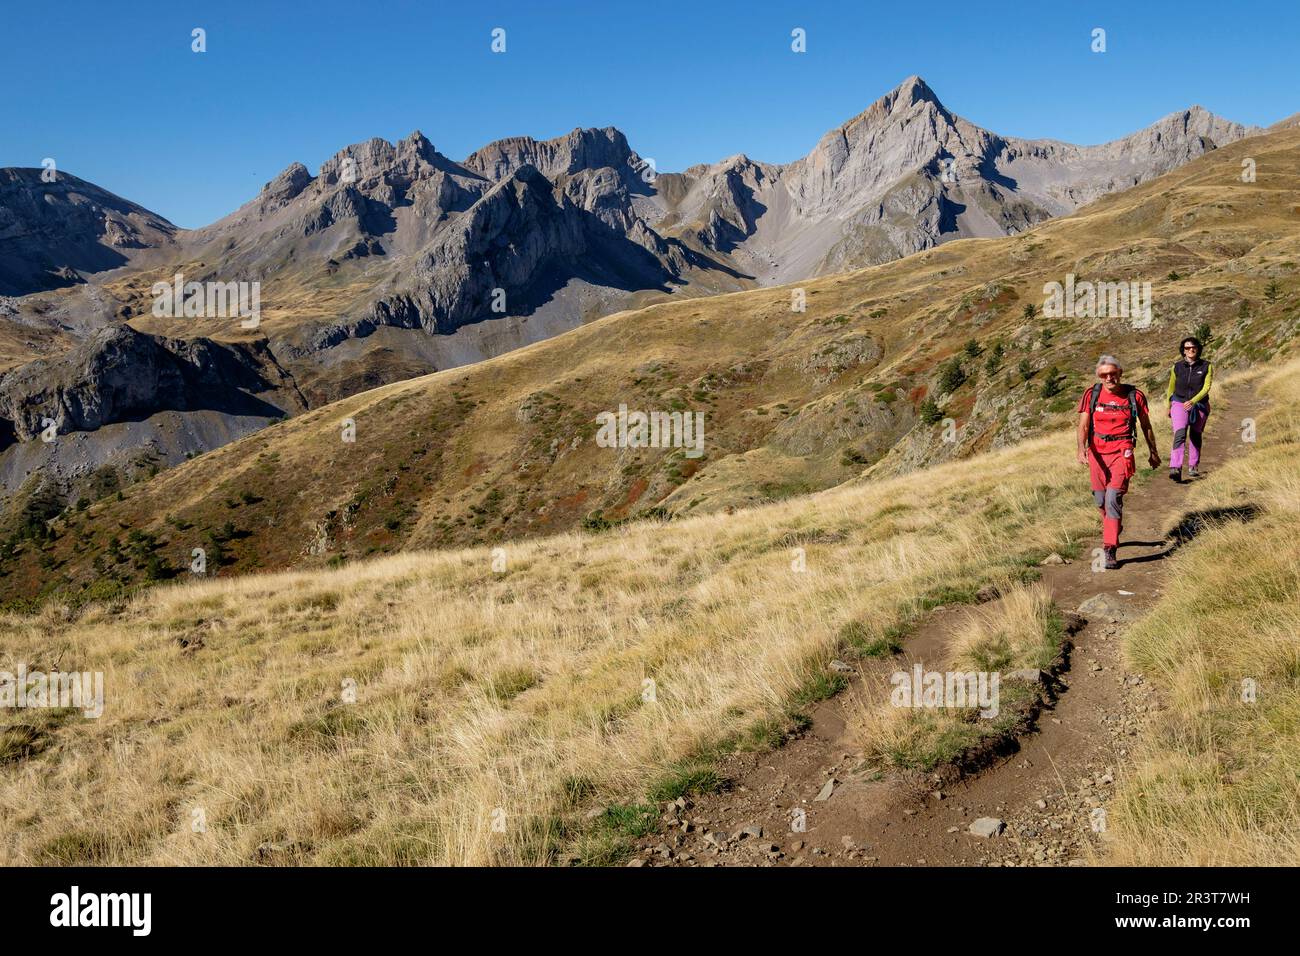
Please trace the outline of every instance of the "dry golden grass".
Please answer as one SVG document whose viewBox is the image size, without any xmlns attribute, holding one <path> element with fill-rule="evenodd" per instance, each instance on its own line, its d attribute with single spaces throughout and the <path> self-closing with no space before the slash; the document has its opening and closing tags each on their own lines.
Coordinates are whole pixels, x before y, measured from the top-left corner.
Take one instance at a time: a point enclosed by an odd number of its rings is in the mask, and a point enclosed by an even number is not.
<svg viewBox="0 0 1300 956">
<path fill-rule="evenodd" d="M 1132 665 L 1157 680 L 1165 706 L 1132 775 L 1123 783 L 1107 822 L 1114 838 L 1107 863 L 1148 865 L 1295 865 L 1300 862 L 1300 577 L 1300 467 L 1300 421 L 1294 412 L 1300 401 L 1300 361 L 1258 375 L 1259 390 L 1274 403 L 1257 421 L 1258 448 L 1222 469 L 1196 488 L 1193 506 L 1207 511 L 1255 505 L 1263 512 L 1253 521 L 1227 520 L 1202 533 L 1180 551 L 1161 602 L 1126 634 L 1126 653 Z M 1243 700 L 1243 681 L 1256 682 L 1255 703 Z"/>
<path fill-rule="evenodd" d="M 974 609 L 969 621 L 955 632 L 951 645 L 953 666 L 965 670 L 1007 671 L 1027 668 L 1046 669 L 1060 649 L 1060 631 L 1053 628 L 1058 624 L 1049 593 L 1042 585 L 1035 585 L 1011 591 L 993 606 Z"/>
<path fill-rule="evenodd" d="M 1019 719 L 1018 705 L 1034 695 L 1030 684 L 1005 680 L 1008 673 L 1023 669 L 1045 670 L 1060 650 L 1063 632 L 1048 591 L 1040 584 L 1008 589 L 996 602 L 970 610 L 970 617 L 956 629 L 941 659 L 925 662 L 926 671 L 999 674 L 996 711 L 981 717 L 979 706 L 955 707 L 899 706 L 891 699 L 892 685 L 884 679 L 875 682 L 874 692 L 858 698 L 852 709 L 854 730 L 867 759 L 882 768 L 931 769 L 956 759 L 962 752 L 977 746 L 982 739 L 1007 732 Z"/>
<path fill-rule="evenodd" d="M 1092 512 L 1074 469 L 1045 469 L 1041 462 L 1068 460 L 1070 436 L 1057 435 L 910 478 L 842 489 L 729 515 L 632 526 L 598 537 L 560 536 L 506 547 L 398 556 L 324 572 L 254 576 L 156 589 L 128 603 L 90 606 L 73 620 L 58 608 L 0 618 L 0 662 L 105 672 L 107 711 L 99 721 L 69 715 L 52 719 L 41 751 L 3 764 L 0 778 L 0 863 L 235 864 L 261 860 L 345 864 L 540 864 L 574 844 L 587 807 L 637 803 L 694 755 L 776 719 L 820 681 L 847 628 L 866 640 L 907 616 L 923 595 L 1005 579 L 1092 525 Z M 191 830 L 195 809 L 205 812 L 206 833 Z M 356 681 L 356 703 L 342 701 L 345 681 Z M 644 700 L 645 679 L 654 680 L 654 703 Z M 802 547 L 807 571 L 793 570 Z M 10 721 L 41 717 L 15 710 Z"/>
</svg>

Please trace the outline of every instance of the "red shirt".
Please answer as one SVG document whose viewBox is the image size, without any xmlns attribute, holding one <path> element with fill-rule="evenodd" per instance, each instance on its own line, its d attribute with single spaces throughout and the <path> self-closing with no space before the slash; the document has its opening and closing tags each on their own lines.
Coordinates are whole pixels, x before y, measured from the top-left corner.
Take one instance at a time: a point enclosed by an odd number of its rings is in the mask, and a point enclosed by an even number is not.
<svg viewBox="0 0 1300 956">
<path fill-rule="evenodd" d="M 1148 414 L 1147 399 L 1141 390 L 1132 385 L 1122 385 L 1123 394 L 1110 394 L 1103 384 L 1092 419 L 1092 446 L 1095 451 L 1112 452 L 1135 447 L 1136 442 L 1127 438 L 1105 441 L 1099 440 L 1100 436 L 1113 435 L 1129 435 L 1131 412 L 1127 390 L 1132 389 L 1135 393 L 1136 405 L 1141 413 Z M 1087 412 L 1091 401 L 1091 387 L 1082 394 L 1077 410 L 1080 414 Z M 1133 435 L 1137 434 L 1139 423 L 1133 423 Z"/>
</svg>

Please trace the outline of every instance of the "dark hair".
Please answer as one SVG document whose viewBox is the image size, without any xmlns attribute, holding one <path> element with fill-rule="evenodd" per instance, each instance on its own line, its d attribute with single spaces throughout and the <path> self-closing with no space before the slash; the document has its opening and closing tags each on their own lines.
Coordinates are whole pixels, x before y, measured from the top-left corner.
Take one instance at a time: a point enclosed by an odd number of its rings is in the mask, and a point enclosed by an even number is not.
<svg viewBox="0 0 1300 956">
<path fill-rule="evenodd" d="M 1204 351 L 1203 346 L 1199 339 L 1193 336 L 1188 336 L 1180 342 L 1179 353 L 1180 357 L 1184 349 L 1189 343 L 1194 345 L 1197 349 L 1198 355 Z"/>
</svg>

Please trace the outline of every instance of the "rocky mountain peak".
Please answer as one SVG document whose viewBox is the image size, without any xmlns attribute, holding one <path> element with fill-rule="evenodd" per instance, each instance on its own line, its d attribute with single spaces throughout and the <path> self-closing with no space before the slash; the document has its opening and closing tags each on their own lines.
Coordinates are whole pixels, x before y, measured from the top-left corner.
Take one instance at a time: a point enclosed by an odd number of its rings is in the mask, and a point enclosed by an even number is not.
<svg viewBox="0 0 1300 956">
<path fill-rule="evenodd" d="M 583 170 L 625 167 L 632 152 L 624 134 L 614 127 L 599 129 L 575 129 L 566 135 L 540 142 L 530 137 L 513 137 L 496 141 L 471 154 L 464 162 L 464 166 L 490 179 L 497 180 L 507 177 L 522 165 L 532 165 L 548 177 L 571 175 Z"/>
<path fill-rule="evenodd" d="M 952 119 L 931 88 L 917 75 L 906 79 L 894 89 L 877 99 L 864 111 L 839 128 L 845 132 L 855 127 L 871 127 L 896 123 L 917 111 L 918 107 L 941 113 L 950 123 Z"/>
<path fill-rule="evenodd" d="M 405 186 L 416 180 L 426 178 L 438 172 L 474 178 L 474 174 L 437 152 L 433 145 L 419 130 L 394 144 L 377 137 L 346 147 L 322 164 L 318 179 L 327 187 L 354 185 L 364 193 L 372 183 L 387 186 Z"/>
<path fill-rule="evenodd" d="M 409 157 L 423 162 L 431 166 L 437 167 L 444 158 L 437 152 L 432 143 L 421 131 L 417 129 L 395 145 L 395 155 L 402 160 Z"/>
<path fill-rule="evenodd" d="M 264 212 L 283 207 L 289 203 L 306 189 L 314 179 L 305 165 L 299 162 L 294 162 L 264 186 L 259 197 Z"/>
<path fill-rule="evenodd" d="M 136 204 L 61 170 L 50 183 L 42 177 L 46 170 L 30 168 L 0 168 L 0 295 L 21 295 L 80 283 L 82 273 L 98 272 L 126 265 L 135 251 L 168 244 L 177 228 L 165 219 Z"/>
<path fill-rule="evenodd" d="M 919 75 L 911 75 L 904 80 L 892 91 L 877 101 L 892 106 L 900 104 L 905 107 L 924 101 L 934 103 L 937 107 L 942 105 L 934 92 Z"/>
</svg>

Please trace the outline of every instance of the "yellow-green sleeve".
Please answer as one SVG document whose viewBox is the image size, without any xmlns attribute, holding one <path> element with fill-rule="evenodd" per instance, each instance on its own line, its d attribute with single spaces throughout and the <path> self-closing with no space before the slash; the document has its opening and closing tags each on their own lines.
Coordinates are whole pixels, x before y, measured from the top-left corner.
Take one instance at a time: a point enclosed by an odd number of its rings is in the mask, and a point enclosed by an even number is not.
<svg viewBox="0 0 1300 956">
<path fill-rule="evenodd" d="M 1207 363 L 1207 368 L 1202 389 L 1194 396 L 1189 400 L 1194 403 L 1198 402 L 1207 397 L 1210 391 L 1213 368 L 1212 363 Z"/>
<path fill-rule="evenodd" d="M 1171 367 L 1165 398 L 1167 402 L 1172 399 L 1176 386 L 1176 365 Z"/>
</svg>

